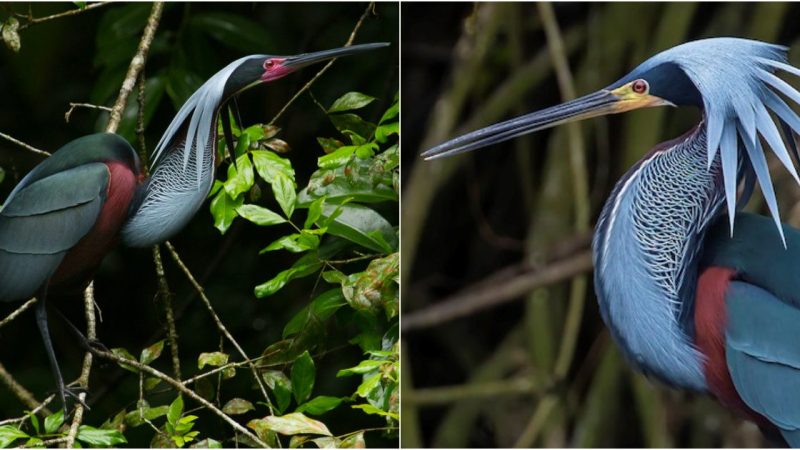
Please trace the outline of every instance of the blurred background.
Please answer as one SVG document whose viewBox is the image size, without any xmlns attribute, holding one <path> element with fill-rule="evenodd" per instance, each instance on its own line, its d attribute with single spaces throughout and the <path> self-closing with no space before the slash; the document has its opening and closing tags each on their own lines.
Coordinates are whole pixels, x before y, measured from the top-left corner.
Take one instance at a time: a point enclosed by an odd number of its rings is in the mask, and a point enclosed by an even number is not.
<svg viewBox="0 0 800 450">
<path fill-rule="evenodd" d="M 784 3 L 570 3 L 402 4 L 402 87 L 404 140 L 402 218 L 403 359 L 402 446 L 465 447 L 755 447 L 767 445 L 755 425 L 737 419 L 707 397 L 675 391 L 632 371 L 619 353 L 600 318 L 592 285 L 590 237 L 597 216 L 616 181 L 656 143 L 681 135 L 698 121 L 700 112 L 690 109 L 652 109 L 583 121 L 570 141 L 569 127 L 556 128 L 454 158 L 423 162 L 418 153 L 457 135 L 520 114 L 562 102 L 566 92 L 558 84 L 553 60 L 567 60 L 575 96 L 608 86 L 654 53 L 693 39 L 721 36 L 745 37 L 798 47 L 800 5 Z M 800 192 L 787 173 L 771 161 L 782 218 L 800 226 Z M 560 28 L 559 39 L 548 41 L 542 28 L 546 20 Z M 765 210 L 758 192 L 746 209 L 753 211 Z M 580 158 L 570 158 L 569 142 L 578 142 Z M 790 62 L 799 65 L 798 49 L 790 51 Z"/>
<path fill-rule="evenodd" d="M 67 124 L 64 115 L 72 101 L 109 105 L 115 99 L 152 5 L 148 3 L 121 3 L 104 6 L 77 15 L 31 25 L 20 31 L 21 47 L 18 53 L 0 46 L 0 131 L 41 149 L 53 152 L 69 140 L 104 129 L 108 116 L 95 110 L 76 109 Z M 249 54 L 288 55 L 343 46 L 367 7 L 367 3 L 167 3 L 146 66 L 146 140 L 150 152 L 183 101 L 205 80 L 233 60 Z M 262 228 L 238 219 L 224 236 L 214 228 L 207 202 L 187 228 L 171 241 L 205 289 L 222 320 L 250 355 L 260 355 L 266 346 L 281 339 L 282 328 L 309 300 L 317 278 L 296 280 L 271 298 L 255 299 L 253 288 L 291 265 L 298 257 L 285 251 L 259 256 L 257 251 L 287 231 L 278 227 Z M 335 63 L 276 123 L 282 130 L 278 137 L 289 143 L 298 185 L 305 187 L 322 151 L 315 138 L 340 135 L 314 100 L 327 107 L 347 91 L 359 91 L 378 98 L 358 114 L 375 122 L 392 103 L 399 81 L 398 53 L 399 11 L 395 3 L 380 3 L 365 19 L 354 43 L 390 42 L 392 47 Z M 157 283 L 150 250 L 119 247 L 105 259 L 95 279 L 95 295 L 103 316 L 97 334 L 107 347 L 125 347 L 138 356 L 141 349 L 163 338 L 163 305 L 156 299 Z M 172 292 L 184 371 L 196 372 L 198 353 L 216 351 L 221 344 L 213 322 L 183 274 L 164 251 L 165 268 Z M 55 387 L 31 310 L 0 330 L 0 363 L 40 399 Z M 87 424 L 97 425 L 137 399 L 137 378 L 102 360 L 92 369 Z M 319 65 L 249 91 L 239 101 L 244 124 L 267 123 L 323 65 Z M 359 383 L 358 378 L 336 378 L 336 371 L 357 364 L 363 357 L 358 347 L 346 345 L 348 333 L 332 325 L 326 356 L 317 360 L 317 391 L 333 395 L 350 395 Z M 0 199 L 5 198 L 13 187 L 41 158 L 0 138 Z M 61 319 L 52 313 L 50 323 L 57 354 L 67 382 L 77 378 L 84 351 Z M 345 406 L 324 420 L 334 433 L 384 425 L 384 421 Z M 5 3 L 0 11 L 2 21 L 16 13 L 38 18 L 76 8 L 72 3 Z M 70 297 L 50 302 L 83 328 L 83 300 Z M 24 407 L 6 388 L 0 388 L 0 418 L 17 417 Z M 223 398 L 252 393 L 252 377 L 240 376 L 228 382 Z M 120 133 L 135 144 L 136 98 L 133 94 Z M 140 426 L 125 433 L 132 446 L 147 446 L 152 431 Z M 223 423 L 202 423 L 204 433 L 216 438 L 230 433 Z M 377 432 L 367 437 L 370 446 L 396 445 L 396 440 L 382 440 Z M 0 317 L 5 317 L 20 304 L 0 304 Z M 169 371 L 169 357 L 166 350 L 156 366 Z M 278 206 L 267 194 L 261 203 L 275 211 Z M 157 405 L 175 399 L 170 392 Z"/>
</svg>

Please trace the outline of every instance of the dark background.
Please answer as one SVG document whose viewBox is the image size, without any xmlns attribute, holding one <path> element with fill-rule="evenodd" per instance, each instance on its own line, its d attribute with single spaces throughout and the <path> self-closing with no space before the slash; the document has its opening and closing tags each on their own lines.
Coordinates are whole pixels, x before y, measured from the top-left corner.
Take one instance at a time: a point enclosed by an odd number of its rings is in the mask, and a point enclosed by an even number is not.
<svg viewBox="0 0 800 450">
<path fill-rule="evenodd" d="M 152 5 L 120 3 L 32 26 L 21 32 L 22 48 L 18 54 L 0 47 L 0 131 L 51 153 L 70 140 L 103 129 L 108 116 L 88 109 L 76 109 L 69 124 L 63 119 L 70 102 L 91 102 L 111 106 Z M 166 85 L 146 129 L 147 147 L 152 150 L 182 101 L 207 78 L 236 58 L 252 53 L 288 55 L 343 46 L 367 5 L 363 3 L 270 3 L 167 3 L 145 70 L 148 79 L 158 79 Z M 257 251 L 288 230 L 262 228 L 237 220 L 224 237 L 214 227 L 207 203 L 172 243 L 203 286 L 224 323 L 251 356 L 259 355 L 268 345 L 278 340 L 284 324 L 311 299 L 315 277 L 294 281 L 276 295 L 256 300 L 252 289 L 292 264 L 297 257 L 284 251 L 259 256 Z M 163 307 L 155 300 L 156 280 L 150 250 L 119 248 L 106 257 L 95 278 L 96 298 L 103 313 L 97 336 L 108 347 L 125 347 L 135 354 L 163 337 Z M 392 47 L 337 62 L 311 89 L 312 96 L 327 107 L 342 94 L 356 90 L 379 98 L 359 114 L 375 122 L 390 104 L 398 86 L 398 5 L 380 2 L 361 28 L 354 43 L 390 42 Z M 166 251 L 163 256 L 176 312 L 183 374 L 195 373 L 198 353 L 218 350 L 220 340 L 212 319 Z M 0 330 L 0 362 L 40 400 L 55 387 L 31 310 Z M 279 136 L 292 146 L 290 157 L 297 173 L 298 185 L 305 186 L 321 152 L 316 136 L 335 137 L 339 134 L 308 94 L 302 96 L 277 123 L 283 130 Z M 88 400 L 92 408 L 84 422 L 96 426 L 123 408 L 135 405 L 138 379 L 105 362 L 94 363 Z M 244 124 L 267 123 L 296 91 L 322 67 L 318 65 L 247 92 L 240 103 Z M 327 356 L 318 361 L 315 394 L 350 395 L 359 383 L 357 377 L 335 379 L 335 371 L 359 363 L 361 352 L 345 345 L 345 335 L 335 333 Z M 49 320 L 57 354 L 67 382 L 78 377 L 83 354 L 78 342 L 54 313 Z M 0 139 L 0 165 L 7 173 L 0 186 L 0 198 L 4 198 L 22 176 L 42 159 L 12 144 Z M 383 421 L 344 406 L 324 419 L 334 434 L 383 425 Z M 223 397 L 252 397 L 252 378 L 243 372 L 223 388 Z M 83 328 L 82 299 L 68 296 L 51 302 Z M 7 389 L 0 389 L 0 418 L 20 416 L 24 408 Z M 46 4 L 30 4 L 34 18 L 74 8 L 72 3 Z M 217 440 L 231 433 L 225 424 L 208 422 L 196 427 Z M 125 433 L 132 445 L 147 446 L 152 432 L 141 427 Z M 13 12 L 26 13 L 29 4 L 4 4 L 0 12 L 3 19 Z M 392 445 L 373 432 L 366 437 L 369 446 Z M 167 349 L 155 366 L 171 374 Z M 174 397 L 170 391 L 150 401 L 152 405 L 169 403 Z M 20 304 L 2 304 L 0 314 L 3 318 Z M 261 203 L 276 210 L 275 200 L 265 199 Z M 121 131 L 132 130 L 133 122 L 124 122 Z"/>
<path fill-rule="evenodd" d="M 403 160 L 403 321 L 452 295 L 466 293 L 482 282 L 499 289 L 503 284 L 490 276 L 527 267 L 546 268 L 554 252 L 566 257 L 588 250 L 587 234 L 576 231 L 572 174 L 564 126 L 450 159 L 424 162 L 418 153 L 459 134 L 562 101 L 545 38 L 539 7 L 533 3 L 426 4 L 406 3 L 402 6 Z M 582 281 L 572 279 L 535 290 L 515 301 L 423 328 L 404 331 L 403 446 L 477 446 L 656 446 L 765 446 L 757 427 L 739 420 L 705 396 L 676 392 L 633 372 L 621 358 L 600 318 L 589 272 Z M 797 66 L 798 5 L 773 3 L 552 3 L 579 96 L 609 85 L 654 53 L 693 39 L 717 36 L 747 37 L 793 46 L 790 59 Z M 584 121 L 581 125 L 588 178 L 591 227 L 616 180 L 657 142 L 678 136 L 693 126 L 700 116 L 697 110 L 661 108 Z M 798 190 L 783 170 L 773 170 L 783 219 L 797 224 Z M 566 339 L 577 339 L 564 380 L 553 376 L 555 362 Z M 509 393 L 512 379 L 533 384 L 525 393 Z M 583 281 L 587 292 L 571 304 L 570 292 Z M 423 402 L 445 392 L 451 399 L 432 405 Z M 758 193 L 749 205 L 749 210 L 764 210 Z M 576 326 L 566 326 L 570 309 L 578 315 Z M 491 383 L 505 394 L 493 393 Z"/>
</svg>

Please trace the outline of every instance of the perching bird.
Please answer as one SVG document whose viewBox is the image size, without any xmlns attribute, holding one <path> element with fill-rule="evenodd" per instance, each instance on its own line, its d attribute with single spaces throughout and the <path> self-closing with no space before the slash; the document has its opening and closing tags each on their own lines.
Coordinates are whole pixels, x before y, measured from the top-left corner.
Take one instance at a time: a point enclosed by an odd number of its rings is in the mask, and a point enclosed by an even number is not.
<svg viewBox="0 0 800 450">
<path fill-rule="evenodd" d="M 429 159 L 466 152 L 574 120 L 662 105 L 699 107 L 702 113 L 702 121 L 681 137 L 659 144 L 621 177 L 597 220 L 593 244 L 595 290 L 604 320 L 628 360 L 640 370 L 676 387 L 710 393 L 722 404 L 759 425 L 766 434 L 800 448 L 800 231 L 782 224 L 765 157 L 765 143 L 796 181 L 800 182 L 789 152 L 800 163 L 795 141 L 800 133 L 800 118 L 786 103 L 800 104 L 800 93 L 774 74 L 779 71 L 800 76 L 800 70 L 787 64 L 787 47 L 736 38 L 713 38 L 683 44 L 653 56 L 620 80 L 595 93 L 458 137 L 422 153 Z M 748 201 L 757 180 L 773 218 L 736 211 Z M 744 188 L 737 198 L 739 184 Z"/>
<path fill-rule="evenodd" d="M 126 140 L 114 134 L 102 133 L 79 138 L 65 145 L 29 172 L 11 192 L 0 211 L 0 301 L 11 302 L 37 297 L 37 319 L 62 401 L 66 409 L 66 394 L 75 397 L 75 393 L 65 387 L 49 337 L 45 302 L 48 292 L 78 290 L 85 287 L 100 262 L 120 238 L 125 244 L 136 247 L 150 246 L 165 241 L 185 226 L 201 206 L 213 184 L 217 141 L 217 119 L 221 109 L 243 91 L 261 83 L 275 80 L 313 63 L 387 46 L 383 43 L 372 43 L 292 56 L 251 55 L 233 62 L 205 82 L 180 109 L 156 147 L 150 178 L 145 178 L 137 154 Z M 228 147 L 232 149 L 229 116 L 226 111 L 221 117 Z"/>
</svg>

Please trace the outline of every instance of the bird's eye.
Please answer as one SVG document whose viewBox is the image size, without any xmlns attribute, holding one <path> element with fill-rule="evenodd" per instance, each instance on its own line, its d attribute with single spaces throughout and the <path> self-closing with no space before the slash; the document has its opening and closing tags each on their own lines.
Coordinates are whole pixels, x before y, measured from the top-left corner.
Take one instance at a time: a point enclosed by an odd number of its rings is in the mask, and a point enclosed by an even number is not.
<svg viewBox="0 0 800 450">
<path fill-rule="evenodd" d="M 269 59 L 265 61 L 264 65 L 264 69 L 270 69 L 274 67 L 275 63 L 275 61 L 271 59 Z"/>
<path fill-rule="evenodd" d="M 637 79 L 632 83 L 631 87 L 633 91 L 634 92 L 638 94 L 645 94 L 649 91 L 649 86 L 647 82 L 643 79 Z"/>
</svg>

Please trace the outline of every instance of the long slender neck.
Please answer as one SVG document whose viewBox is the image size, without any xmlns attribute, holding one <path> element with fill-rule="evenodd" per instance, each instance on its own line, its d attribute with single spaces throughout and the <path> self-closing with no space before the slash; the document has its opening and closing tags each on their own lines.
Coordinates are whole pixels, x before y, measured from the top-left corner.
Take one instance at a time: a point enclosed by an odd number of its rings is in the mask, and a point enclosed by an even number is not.
<svg viewBox="0 0 800 450">
<path fill-rule="evenodd" d="M 697 273 L 697 261 L 706 228 L 717 215 L 724 198 L 720 170 L 717 164 L 707 167 L 705 121 L 680 138 L 659 145 L 627 172 L 618 183 L 604 208 L 598 223 L 593 244 L 596 289 L 603 317 L 626 356 L 647 373 L 655 376 L 670 384 L 697 390 L 706 390 L 706 385 L 702 370 L 703 358 L 693 345 L 692 313 Z"/>
</svg>

